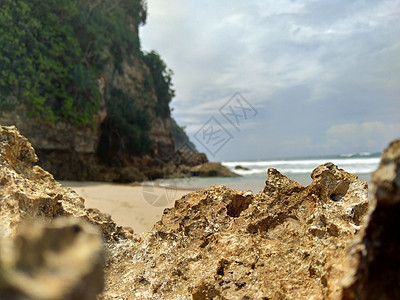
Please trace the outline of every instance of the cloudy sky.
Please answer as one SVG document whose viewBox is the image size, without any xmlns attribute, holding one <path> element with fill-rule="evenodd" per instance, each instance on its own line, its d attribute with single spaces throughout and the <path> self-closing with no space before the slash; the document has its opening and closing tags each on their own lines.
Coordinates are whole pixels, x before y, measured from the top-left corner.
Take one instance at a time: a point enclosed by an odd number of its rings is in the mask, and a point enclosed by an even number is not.
<svg viewBox="0 0 400 300">
<path fill-rule="evenodd" d="M 148 0 L 148 22 L 141 30 L 142 47 L 146 50 L 155 49 L 174 72 L 173 80 L 176 96 L 172 102 L 173 115 L 179 124 L 187 126 L 187 132 L 200 151 L 206 152 L 211 160 L 258 159 L 381 151 L 390 140 L 400 136 L 400 1 L 370 0 L 316 0 L 312 1 L 300 0 L 259 1 L 253 0 Z"/>
</svg>

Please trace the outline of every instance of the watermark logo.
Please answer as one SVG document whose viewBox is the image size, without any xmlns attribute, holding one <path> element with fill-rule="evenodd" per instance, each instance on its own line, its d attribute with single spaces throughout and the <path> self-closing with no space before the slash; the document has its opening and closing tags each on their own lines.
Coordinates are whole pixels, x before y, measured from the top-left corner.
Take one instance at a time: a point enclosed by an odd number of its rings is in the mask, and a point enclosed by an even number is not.
<svg viewBox="0 0 400 300">
<path fill-rule="evenodd" d="M 237 130 L 240 131 L 239 126 L 245 121 L 257 115 L 257 111 L 238 91 L 219 109 L 220 114 Z"/>
<path fill-rule="evenodd" d="M 163 189 L 161 193 L 157 190 L 160 186 L 155 186 L 155 182 L 151 180 L 149 185 L 143 185 L 142 188 L 142 194 L 147 203 L 148 203 L 152 206 L 157 207 L 165 207 L 172 203 L 176 200 L 177 190 L 176 184 L 169 187 L 162 187 Z"/>
<path fill-rule="evenodd" d="M 195 133 L 194 138 L 213 156 L 215 156 L 217 152 L 223 148 L 233 137 L 222 125 L 215 117 L 211 117 L 200 129 L 200 130 Z"/>
<path fill-rule="evenodd" d="M 235 137 L 222 123 L 216 115 L 209 118 L 194 135 L 195 140 L 206 150 L 206 152 L 214 157 L 226 145 Z M 248 120 L 257 116 L 257 111 L 254 106 L 237 91 L 218 111 L 221 116 L 236 130 L 240 132 L 240 127 Z M 177 190 L 177 185 L 171 184 L 170 179 L 167 187 L 163 187 L 163 181 L 168 180 L 164 178 L 157 182 L 157 187 L 154 181 L 150 181 L 150 185 L 142 185 L 142 194 L 144 198 L 150 205 L 158 207 L 164 207 L 169 205 L 176 200 Z M 178 165 L 182 160 L 189 161 L 193 150 L 188 140 L 183 143 L 169 160 L 173 164 Z M 162 192 L 156 190 L 161 187 L 164 188 Z"/>
</svg>

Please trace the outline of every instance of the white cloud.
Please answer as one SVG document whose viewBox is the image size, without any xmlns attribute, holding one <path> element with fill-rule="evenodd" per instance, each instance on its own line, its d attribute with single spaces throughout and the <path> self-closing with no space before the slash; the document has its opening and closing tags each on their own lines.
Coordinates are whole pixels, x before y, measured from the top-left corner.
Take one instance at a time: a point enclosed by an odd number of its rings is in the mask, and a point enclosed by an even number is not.
<svg viewBox="0 0 400 300">
<path fill-rule="evenodd" d="M 382 122 L 376 121 L 374 122 L 367 122 L 359 124 L 355 123 L 350 123 L 338 125 L 335 125 L 328 129 L 326 133 L 327 139 L 327 145 L 332 148 L 345 150 L 350 149 L 355 152 L 366 151 L 379 151 L 384 149 L 388 144 L 392 140 L 400 137 L 400 123 L 394 124 L 385 124 Z"/>
<path fill-rule="evenodd" d="M 257 119 L 258 124 L 254 126 L 254 141 L 261 141 L 254 149 L 264 147 L 263 141 L 267 131 L 278 131 L 278 134 L 268 134 L 275 147 L 271 148 L 271 156 L 280 155 L 280 147 L 286 147 L 288 155 L 324 152 L 336 153 L 353 151 L 344 149 L 368 147 L 384 147 L 397 129 L 396 124 L 400 117 L 400 51 L 398 17 L 400 13 L 400 4 L 399 0 L 365 1 L 357 0 L 285 1 L 193 0 L 148 0 L 149 8 L 148 24 L 142 30 L 141 36 L 144 48 L 157 50 L 174 72 L 173 80 L 177 95 L 172 104 L 177 122 L 188 127 L 188 131 L 192 132 L 219 108 L 234 92 L 239 91 L 258 109 L 267 114 Z M 290 147 L 286 141 L 295 140 L 298 135 L 302 141 L 295 147 Z M 330 142 L 324 141 L 325 136 Z"/>
</svg>

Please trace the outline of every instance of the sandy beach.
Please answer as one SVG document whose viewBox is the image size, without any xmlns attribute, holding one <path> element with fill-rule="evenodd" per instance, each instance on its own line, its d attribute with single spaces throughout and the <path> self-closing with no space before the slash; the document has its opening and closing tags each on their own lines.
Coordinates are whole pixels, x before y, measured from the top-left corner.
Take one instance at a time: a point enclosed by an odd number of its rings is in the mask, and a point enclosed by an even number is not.
<svg viewBox="0 0 400 300">
<path fill-rule="evenodd" d="M 168 188 L 148 186 L 136 186 L 125 184 L 119 184 L 95 182 L 84 182 L 62 181 L 62 186 L 73 188 L 79 195 L 85 199 L 85 204 L 86 208 L 96 208 L 105 213 L 109 214 L 118 225 L 131 227 L 135 233 L 139 233 L 151 230 L 154 224 L 160 219 L 164 209 L 173 206 L 175 200 L 192 191 L 193 190 L 184 190 Z"/>
</svg>

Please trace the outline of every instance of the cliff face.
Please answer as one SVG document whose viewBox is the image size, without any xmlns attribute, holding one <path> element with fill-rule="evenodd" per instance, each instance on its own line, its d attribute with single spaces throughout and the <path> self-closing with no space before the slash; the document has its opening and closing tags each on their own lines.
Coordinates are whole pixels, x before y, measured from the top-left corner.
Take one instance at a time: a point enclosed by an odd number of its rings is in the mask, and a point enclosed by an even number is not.
<svg viewBox="0 0 400 300">
<path fill-rule="evenodd" d="M 0 124 L 8 126 L 14 125 L 19 128 L 22 133 L 29 138 L 33 145 L 40 151 L 61 151 L 81 153 L 94 153 L 96 152 L 99 139 L 98 133 L 99 129 L 88 126 L 87 127 L 79 128 L 68 122 L 62 122 L 50 123 L 38 118 L 31 118 L 27 116 L 28 112 L 26 108 L 22 105 L 10 111 L 8 110 L 0 110 Z M 105 111 L 99 112 L 99 123 L 104 120 Z"/>
<path fill-rule="evenodd" d="M 118 181 L 126 182 L 146 179 L 148 166 L 144 165 L 139 155 L 136 159 L 126 154 L 122 159 L 118 157 L 116 165 L 112 157 L 116 153 L 103 153 L 102 157 L 97 156 L 101 133 L 101 125 L 107 115 L 107 111 L 104 107 L 98 113 L 96 126 L 90 126 L 78 127 L 68 122 L 60 121 L 53 123 L 46 122 L 38 118 L 28 117 L 26 107 L 22 105 L 10 111 L 4 110 L 0 111 L 0 125 L 16 125 L 22 133 L 30 139 L 37 152 L 40 159 L 38 164 L 51 171 L 58 179 L 73 180 Z M 151 128 L 149 136 L 153 144 L 153 149 L 144 159 L 147 164 L 161 166 L 174 155 L 174 142 L 172 138 L 170 117 L 159 117 L 152 108 L 156 105 L 156 96 L 154 91 L 150 91 L 149 100 L 145 103 L 139 104 L 150 108 L 147 109 L 151 117 Z M 103 95 L 112 86 L 117 86 L 136 99 L 138 99 L 135 89 L 143 86 L 140 80 L 142 76 L 142 70 L 126 63 L 124 75 L 116 75 L 112 72 L 104 74 L 104 78 L 99 86 Z M 142 64 L 142 69 L 147 70 L 143 62 L 138 61 L 138 64 Z M 104 157 L 109 157 L 108 161 Z"/>
<path fill-rule="evenodd" d="M 174 142 L 172 137 L 169 107 L 164 108 L 164 113 L 160 113 L 160 100 L 156 88 L 156 82 L 140 48 L 139 35 L 139 26 L 143 20 L 139 21 L 134 18 L 145 18 L 145 5 L 139 0 L 129 2 L 107 3 L 92 1 L 78 1 L 81 15 L 71 16 L 77 20 L 87 19 L 75 29 L 75 36 L 81 44 L 84 63 L 96 70 L 97 91 L 90 91 L 95 95 L 100 95 L 97 113 L 93 116 L 94 124 L 77 126 L 61 116 L 56 122 L 49 122 L 40 116 L 28 117 L 31 108 L 15 95 L 8 96 L 17 104 L 11 109 L 0 107 L 0 125 L 16 125 L 24 135 L 30 139 L 40 158 L 39 165 L 49 170 L 59 179 L 82 180 L 119 181 L 124 182 L 164 176 L 165 166 L 174 156 Z M 86 33 L 84 25 L 91 22 L 92 27 L 98 26 L 99 37 L 94 36 L 90 29 Z M 113 26 L 120 26 L 112 37 L 108 32 L 107 22 Z M 127 24 L 112 15 L 114 11 L 121 12 L 120 16 L 126 16 Z M 125 34 L 131 43 L 126 44 L 118 34 Z M 73 114 L 82 110 L 76 102 Z M 82 103 L 89 103 L 94 100 L 88 96 Z M 103 43 L 105 48 L 95 49 L 96 44 Z M 83 86 L 87 78 L 80 78 Z M 81 94 L 85 95 L 85 89 Z"/>
</svg>

